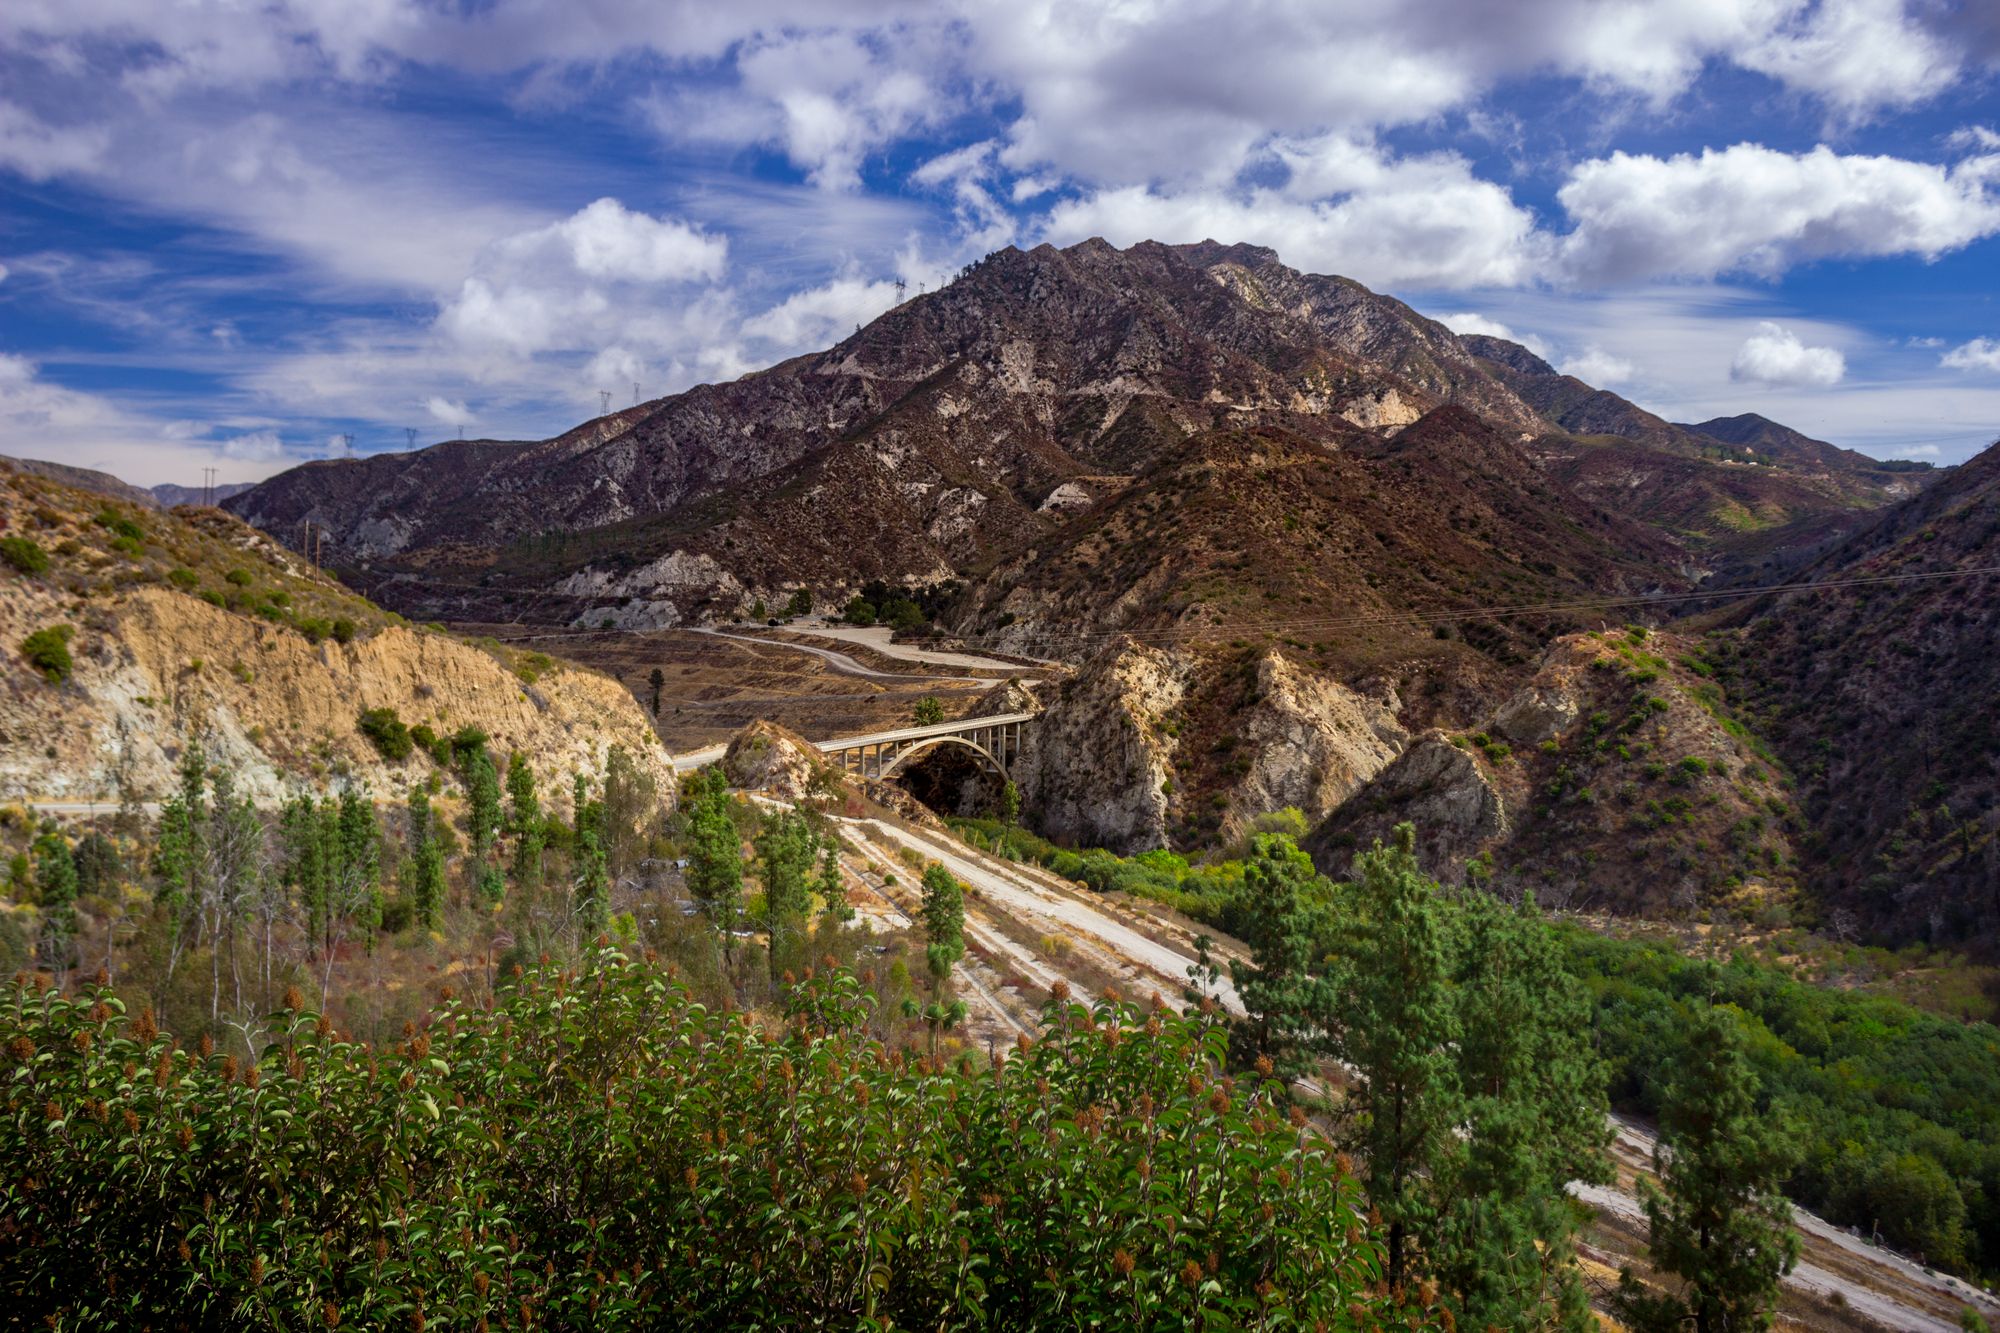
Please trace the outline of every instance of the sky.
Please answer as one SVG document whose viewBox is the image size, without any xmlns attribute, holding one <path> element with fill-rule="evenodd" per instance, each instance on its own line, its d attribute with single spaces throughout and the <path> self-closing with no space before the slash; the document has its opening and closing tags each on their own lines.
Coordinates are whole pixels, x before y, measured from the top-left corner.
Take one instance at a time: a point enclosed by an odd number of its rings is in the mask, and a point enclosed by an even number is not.
<svg viewBox="0 0 2000 1333">
<path fill-rule="evenodd" d="M 2000 435 L 2000 2 L 1974 0 L 580 0 L 10 0 L 0 7 L 0 451 L 101 468 L 139 484 L 257 479 L 307 459 L 469 438 L 544 438 L 598 413 L 827 346 L 894 303 L 1006 244 L 1220 240 L 1267 244 L 1298 269 L 1349 276 L 1465 331 L 1512 335 L 1566 370 L 1678 421 L 1751 411 L 1879 456 L 1958 462 Z"/>
</svg>

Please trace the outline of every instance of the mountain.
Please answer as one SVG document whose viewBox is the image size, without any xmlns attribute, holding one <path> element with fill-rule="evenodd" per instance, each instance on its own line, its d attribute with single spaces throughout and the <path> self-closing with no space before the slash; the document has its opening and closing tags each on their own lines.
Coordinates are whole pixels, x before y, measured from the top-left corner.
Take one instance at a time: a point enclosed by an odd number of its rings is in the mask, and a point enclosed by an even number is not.
<svg viewBox="0 0 2000 1333">
<path fill-rule="evenodd" d="M 130 485 L 108 473 L 44 460 L 18 458 L 0 455 L 0 465 L 24 473 L 46 478 L 67 487 L 148 508 L 158 507 L 161 502 L 149 492 Z"/>
<path fill-rule="evenodd" d="M 671 778 L 649 724 L 630 693 L 610 679 L 554 661 L 411 626 L 350 592 L 254 529 L 212 508 L 166 513 L 83 490 L 10 464 L 0 464 L 0 533 L 8 539 L 0 582 L 0 797 L 106 799 L 123 778 L 140 799 L 157 799 L 171 787 L 180 748 L 194 740 L 236 770 L 239 786 L 266 802 L 302 787 L 357 782 L 390 799 L 427 773 L 428 757 L 388 758 L 358 729 L 363 709 L 393 709 L 404 722 L 448 735 L 468 726 L 488 734 L 502 759 L 518 749 L 543 782 L 562 786 L 577 767 L 596 767 L 608 746 L 622 743 L 667 792 Z"/>
<path fill-rule="evenodd" d="M 2000 923 L 2000 752 L 2000 489 L 2000 444 L 1948 472 L 1803 570 L 1800 579 L 1834 586 L 1779 594 L 1733 612 L 1724 674 L 1753 727 L 1768 738 L 1798 778 L 1800 801 L 1813 836 L 1804 851 L 1825 912 L 1842 926 L 1897 938 L 1992 939 Z"/>
<path fill-rule="evenodd" d="M 186 486 L 174 483 L 161 483 L 148 488 L 150 494 L 161 507 L 172 508 L 182 505 L 215 504 L 253 488 L 256 483 L 238 482 L 217 484 L 205 488 L 200 486 Z"/>
</svg>

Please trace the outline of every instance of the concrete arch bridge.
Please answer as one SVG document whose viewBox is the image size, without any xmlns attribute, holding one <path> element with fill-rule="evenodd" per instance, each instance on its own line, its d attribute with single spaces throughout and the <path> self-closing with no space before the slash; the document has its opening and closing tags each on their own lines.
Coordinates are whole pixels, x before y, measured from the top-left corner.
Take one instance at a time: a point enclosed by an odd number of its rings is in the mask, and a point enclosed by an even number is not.
<svg viewBox="0 0 2000 1333">
<path fill-rule="evenodd" d="M 815 743 L 820 751 L 840 764 L 845 773 L 875 779 L 890 779 L 905 767 L 941 746 L 959 747 L 971 751 L 977 763 L 1003 782 L 1011 780 L 1009 767 L 1021 754 L 1025 729 L 1035 721 L 1035 713 L 1009 713 L 906 728 Z"/>
</svg>

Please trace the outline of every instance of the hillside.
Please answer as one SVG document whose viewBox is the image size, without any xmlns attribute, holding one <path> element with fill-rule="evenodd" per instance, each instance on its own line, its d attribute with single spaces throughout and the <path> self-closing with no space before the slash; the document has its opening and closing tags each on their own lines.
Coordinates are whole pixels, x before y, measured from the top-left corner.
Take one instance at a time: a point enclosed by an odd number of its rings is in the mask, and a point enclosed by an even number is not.
<svg viewBox="0 0 2000 1333">
<path fill-rule="evenodd" d="M 1449 880 L 1485 882 L 1509 897 L 1531 889 L 1546 907 L 1660 917 L 1726 907 L 1749 915 L 1792 900 L 1798 887 L 1797 816 L 1780 767 L 1731 712 L 1696 639 L 1634 629 L 1571 635 L 1552 643 L 1529 680 L 1471 729 L 1424 732 L 1316 830 L 1306 844 L 1326 874 L 1343 874 L 1352 855 L 1406 820 L 1416 823 L 1425 867 Z"/>
<path fill-rule="evenodd" d="M 197 739 L 261 800 L 340 777 L 360 782 L 387 797 L 427 771 L 423 755 L 390 763 L 356 727 L 363 709 L 393 708 L 402 720 L 447 735 L 467 726 L 486 732 L 501 755 L 520 750 L 543 781 L 560 785 L 579 766 L 596 767 L 608 745 L 622 744 L 659 777 L 668 775 L 650 727 L 629 694 L 615 682 L 541 656 L 476 645 L 408 623 L 354 595 L 255 530 L 212 508 L 168 514 L 114 502 L 8 466 L 0 469 L 0 645 L 0 797 L 109 798 L 122 780 L 142 800 L 168 788 L 181 747 Z M 37 670 L 22 647 L 36 634 L 62 640 L 68 669 Z"/>
<path fill-rule="evenodd" d="M 1801 577 L 1815 581 L 1942 575 L 1876 585 L 1783 594 L 1734 613 L 1719 642 L 1732 692 L 1798 776 L 1802 805 L 1815 835 L 1804 850 L 1822 901 L 1845 924 L 1902 937 L 1991 938 L 2000 924 L 2000 776 L 1992 763 L 2000 744 L 2000 557 L 2000 446 L 1942 475 L 1926 492 L 1883 513 L 1873 524 L 1813 564 Z"/>
</svg>

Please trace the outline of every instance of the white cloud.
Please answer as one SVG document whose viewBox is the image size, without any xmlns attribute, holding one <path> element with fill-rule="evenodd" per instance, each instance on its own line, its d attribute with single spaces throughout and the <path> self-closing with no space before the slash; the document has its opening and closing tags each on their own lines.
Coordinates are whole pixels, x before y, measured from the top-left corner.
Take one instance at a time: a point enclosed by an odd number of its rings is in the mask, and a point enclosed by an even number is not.
<svg viewBox="0 0 2000 1333">
<path fill-rule="evenodd" d="M 0 283 L 4 283 L 11 272 L 5 264 L 0 264 Z"/>
<path fill-rule="evenodd" d="M 1938 459 L 1941 455 L 1940 447 L 1932 444 L 1917 444 L 1894 447 L 1886 452 L 1889 457 L 1912 459 Z"/>
<path fill-rule="evenodd" d="M 1736 272 L 1771 278 L 1798 264 L 1829 258 L 1910 255 L 1931 259 L 2000 231 L 2000 199 L 1992 188 L 2000 173 L 2000 155 L 1974 158 L 1947 167 L 1882 156 L 1838 155 L 1824 145 L 1797 155 L 1752 144 L 1663 158 L 1622 153 L 1580 164 L 1557 193 L 1575 228 L 1562 242 L 1560 270 L 1578 282 L 1605 283 L 1661 276 L 1711 277 Z"/>
<path fill-rule="evenodd" d="M 771 344 L 782 354 L 823 347 L 848 336 L 854 326 L 868 323 L 894 305 L 896 297 L 892 281 L 868 281 L 853 276 L 837 279 L 823 286 L 795 293 L 779 304 L 742 323 L 743 335 Z"/>
<path fill-rule="evenodd" d="M 1519 333 L 1507 325 L 1475 312 L 1455 312 L 1433 316 L 1455 333 L 1462 335 L 1481 335 L 1502 339 L 1516 343 L 1543 357 L 1548 356 L 1548 347 L 1543 340 L 1532 334 Z"/>
<path fill-rule="evenodd" d="M 1944 353 L 1940 360 L 1941 366 L 1962 371 L 1982 371 L 2000 373 L 2000 341 L 1982 337 L 1967 342 Z"/>
<path fill-rule="evenodd" d="M 1744 49 L 1736 58 L 1742 66 L 1770 75 L 1794 90 L 1814 94 L 1844 119 L 1860 120 L 1884 108 L 1901 108 L 1930 100 L 1958 80 L 1960 56 L 1952 43 L 1908 17 L 1905 0 L 1823 0 Z"/>
<path fill-rule="evenodd" d="M 1570 375 L 1595 387 L 1607 387 L 1628 382 L 1636 376 L 1636 366 L 1632 362 L 1592 344 L 1579 354 L 1562 362 L 1559 368 L 1563 374 Z"/>
<path fill-rule="evenodd" d="M 1845 358 L 1836 348 L 1807 346 L 1793 332 L 1774 322 L 1766 321 L 1740 347 L 1731 365 L 1731 379 L 1764 384 L 1800 386 L 1830 386 L 1839 383 L 1845 373 Z"/>
<path fill-rule="evenodd" d="M 1974 124 L 1959 128 L 1946 137 L 1944 141 L 1946 148 L 1987 152 L 2000 151 L 2000 134 L 1988 126 Z"/>
<path fill-rule="evenodd" d="M 109 134 L 99 126 L 64 127 L 47 124 L 27 109 L 11 101 L 0 99 L 0 167 L 16 171 L 31 181 L 43 181 L 52 177 L 92 170 L 99 165 L 109 141 Z"/>
<path fill-rule="evenodd" d="M 217 467 L 221 481 L 257 481 L 299 460 L 287 453 L 276 435 L 213 440 L 200 438 L 207 428 L 151 418 L 101 396 L 74 390 L 45 379 L 34 361 L 0 352 L 0 440 L 5 440 L 4 453 L 104 471 L 135 485 L 196 482 L 205 466 Z"/>
<path fill-rule="evenodd" d="M 1297 268 L 1352 277 L 1371 286 L 1428 289 L 1515 285 L 1531 280 L 1541 246 L 1532 216 L 1500 186 L 1476 178 L 1465 159 L 1446 153 L 1399 158 L 1368 144 L 1330 135 L 1319 139 L 1275 144 L 1270 161 L 1288 172 L 1283 185 L 1164 191 L 1136 185 L 1061 201 L 1047 215 L 1046 235 L 1062 244 L 1100 235 L 1121 246 L 1147 239 L 1176 243 L 1218 239 L 1268 245 Z"/>
<path fill-rule="evenodd" d="M 433 420 L 447 426 L 460 426 L 474 421 L 474 415 L 464 402 L 452 400 L 439 395 L 432 395 L 425 400 L 423 406 Z"/>
</svg>

